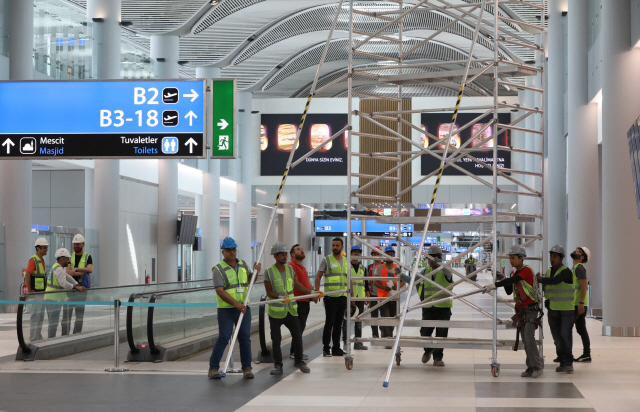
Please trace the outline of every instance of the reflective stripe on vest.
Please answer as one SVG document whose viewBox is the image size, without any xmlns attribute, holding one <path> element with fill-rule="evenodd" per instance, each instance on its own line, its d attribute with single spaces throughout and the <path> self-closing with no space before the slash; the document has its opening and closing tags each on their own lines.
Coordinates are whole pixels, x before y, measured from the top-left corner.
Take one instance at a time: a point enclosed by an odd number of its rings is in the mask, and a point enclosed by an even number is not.
<svg viewBox="0 0 640 412">
<path fill-rule="evenodd" d="M 34 260 L 36 268 L 35 272 L 31 274 L 32 282 L 31 286 L 33 291 L 45 291 L 46 283 L 46 268 L 43 268 L 44 263 L 42 259 L 40 259 L 35 253 L 32 257 Z"/>
<path fill-rule="evenodd" d="M 248 274 L 250 272 L 248 267 L 244 261 L 238 260 L 237 263 L 237 271 L 231 266 L 222 261 L 212 269 L 212 274 L 214 270 L 218 270 L 222 277 L 224 285 L 223 288 L 232 298 L 238 302 L 243 303 L 246 297 L 248 282 Z M 234 306 L 226 302 L 217 295 L 217 308 L 233 308 Z M 242 289 L 241 293 L 238 289 Z"/>
<path fill-rule="evenodd" d="M 377 266 L 377 272 L 376 276 L 381 277 L 389 277 L 388 272 L 388 271 L 385 264 L 384 264 Z M 378 297 L 388 297 L 389 292 L 388 292 L 381 288 L 379 288 L 378 291 Z M 396 279 L 395 274 L 395 270 L 397 266 L 394 262 L 394 273 L 392 277 L 391 275 L 391 278 Z M 385 281 L 379 280 L 380 283 L 388 286 L 388 281 Z M 393 285 L 397 284 L 397 280 L 394 280 Z"/>
<path fill-rule="evenodd" d="M 274 264 L 266 270 L 268 280 L 271 284 L 273 292 L 280 296 L 285 296 L 289 298 L 294 298 L 294 281 L 295 273 L 293 269 L 290 265 L 285 265 L 285 271 L 286 285 L 283 280 L 280 272 Z M 297 316 L 297 301 L 291 301 L 287 303 L 281 302 L 271 303 L 267 304 L 267 312 L 270 317 L 280 319 L 286 317 L 287 313 L 291 313 L 293 316 Z M 275 300 L 272 298 L 267 296 L 267 300 Z"/>
<path fill-rule="evenodd" d="M 86 262 L 87 260 L 89 255 L 87 253 L 83 252 L 80 258 L 80 262 L 79 262 L 77 267 L 80 268 L 86 268 Z M 75 264 L 77 254 L 73 253 L 71 256 L 70 262 L 73 269 L 77 266 Z"/>
<path fill-rule="evenodd" d="M 358 298 L 366 296 L 365 291 L 364 280 L 352 280 L 354 292 L 354 297 L 358 297 Z M 364 277 L 364 273 L 363 266 L 361 263 L 357 272 L 355 275 L 351 274 L 354 276 L 357 277 Z"/>
<path fill-rule="evenodd" d="M 572 272 L 574 273 L 573 277 L 575 289 L 575 291 L 574 306 L 578 306 L 580 301 L 581 293 L 581 284 L 575 273 L 576 268 L 580 265 L 584 266 L 583 263 L 579 263 L 575 265 L 574 266 Z M 588 306 L 589 304 L 589 295 L 587 290 L 584 301 L 584 306 Z"/>
<path fill-rule="evenodd" d="M 60 285 L 57 278 L 53 273 L 58 267 L 64 269 L 59 263 L 55 263 L 52 267 L 47 283 L 46 292 L 65 291 L 67 290 Z M 46 300 L 56 301 L 64 301 L 66 298 L 66 293 L 48 293 L 44 296 Z"/>
<path fill-rule="evenodd" d="M 564 311 L 569 310 L 574 310 L 575 288 L 573 283 L 573 279 L 571 279 L 571 283 L 563 282 L 557 285 L 545 285 L 544 289 L 545 293 L 545 298 L 550 301 L 550 308 L 553 310 L 560 310 Z M 565 269 L 569 269 L 564 264 L 560 268 L 555 271 L 554 276 L 558 275 L 560 273 Z M 552 278 L 551 273 L 551 269 L 550 267 L 546 273 L 546 278 Z"/>
<path fill-rule="evenodd" d="M 423 281 L 416 286 L 421 299 L 423 301 L 433 295 L 441 291 L 441 289 L 425 281 Z M 449 282 L 446 278 L 444 273 L 441 269 L 436 275 L 434 280 L 437 284 L 445 288 L 453 284 L 453 282 Z M 452 308 L 454 302 L 448 301 L 433 305 L 429 306 L 425 306 L 425 308 L 435 307 L 442 308 Z M 425 276 L 432 272 L 433 268 L 429 267 L 423 272 Z M 448 294 L 444 294 L 442 298 L 448 297 Z"/>
<path fill-rule="evenodd" d="M 518 283 L 527 296 L 534 302 L 538 302 L 535 296 L 535 290 L 533 286 L 528 284 L 525 280 L 520 280 Z M 514 301 L 518 302 L 517 294 L 513 292 Z M 530 266 L 526 265 L 522 267 L 524 268 L 530 268 L 531 270 Z"/>
<path fill-rule="evenodd" d="M 335 297 L 346 296 L 346 293 L 334 294 L 329 294 L 328 292 L 347 289 L 347 270 L 348 264 L 347 259 L 343 257 L 341 265 L 333 255 L 329 255 L 324 258 L 326 267 L 324 274 L 324 292 L 326 296 Z"/>
</svg>

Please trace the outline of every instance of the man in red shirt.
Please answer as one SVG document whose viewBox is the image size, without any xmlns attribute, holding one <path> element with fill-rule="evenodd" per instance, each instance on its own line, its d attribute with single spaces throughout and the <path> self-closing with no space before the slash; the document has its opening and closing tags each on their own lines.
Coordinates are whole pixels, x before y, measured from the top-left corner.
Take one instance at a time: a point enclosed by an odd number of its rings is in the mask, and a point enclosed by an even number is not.
<svg viewBox="0 0 640 412">
<path fill-rule="evenodd" d="M 371 264 L 367 267 L 367 276 L 371 277 L 376 276 L 376 267 L 382 264 L 382 260 L 378 259 L 373 261 L 375 262 Z M 377 293 L 377 289 L 373 285 L 373 281 L 369 281 L 369 289 L 371 297 L 378 297 Z M 377 325 L 371 325 L 372 331 L 372 335 L 375 339 L 379 337 L 379 330 Z M 371 256 L 381 256 L 379 252 L 381 251 L 381 247 L 376 247 L 371 250 Z M 370 314 L 372 318 L 379 316 L 379 309 L 374 309 Z M 372 306 L 374 306 L 379 302 L 371 301 Z"/>
<path fill-rule="evenodd" d="M 307 295 L 313 293 L 313 289 L 309 281 L 307 269 L 302 264 L 302 262 L 306 257 L 303 249 L 298 243 L 291 248 L 290 252 L 292 260 L 288 263 L 293 268 L 295 273 L 294 284 L 294 295 L 296 296 Z M 302 332 L 303 333 L 306 326 L 307 319 L 310 311 L 310 301 L 313 300 L 315 304 L 318 302 L 318 298 L 308 299 L 303 299 L 297 300 L 298 319 L 300 323 Z M 290 353 L 290 358 L 294 360 L 294 346 L 292 341 Z M 303 354 L 303 360 L 307 360 L 309 359 L 308 355 Z"/>
<path fill-rule="evenodd" d="M 527 357 L 526 360 L 527 369 L 521 374 L 521 377 L 527 377 L 538 378 L 542 374 L 543 366 L 536 342 L 535 337 L 535 331 L 539 325 L 540 308 L 538 301 L 538 285 L 534 281 L 534 274 L 530 267 L 524 265 L 524 257 L 526 257 L 526 252 L 524 248 L 518 245 L 514 245 L 509 252 L 510 263 L 514 269 L 510 277 L 485 287 L 486 292 L 494 290 L 498 287 L 504 287 L 507 294 L 513 294 L 516 305 L 517 326 L 521 335 Z"/>
</svg>

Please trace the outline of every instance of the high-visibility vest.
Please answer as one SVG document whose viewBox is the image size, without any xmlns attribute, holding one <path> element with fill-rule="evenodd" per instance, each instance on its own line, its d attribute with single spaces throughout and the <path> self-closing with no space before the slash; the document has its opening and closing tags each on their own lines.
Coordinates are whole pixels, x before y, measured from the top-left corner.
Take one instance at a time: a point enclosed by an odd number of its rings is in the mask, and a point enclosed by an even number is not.
<svg viewBox="0 0 640 412">
<path fill-rule="evenodd" d="M 583 265 L 583 263 L 579 263 L 575 265 L 574 266 L 572 270 L 575 289 L 575 293 L 574 306 L 578 306 L 580 301 L 581 293 L 581 286 L 580 281 L 577 277 L 575 273 L 576 268 L 580 265 Z M 587 291 L 584 302 L 584 306 L 588 306 L 589 304 L 589 295 Z"/>
<path fill-rule="evenodd" d="M 43 268 L 44 264 L 43 260 L 35 254 L 31 257 L 33 258 L 36 266 L 35 272 L 30 275 L 31 279 L 31 287 L 32 291 L 37 292 L 45 291 L 46 285 L 46 268 Z"/>
<path fill-rule="evenodd" d="M 335 297 L 346 296 L 346 293 L 334 294 L 326 293 L 328 292 L 347 289 L 347 276 L 348 264 L 346 257 L 342 257 L 342 265 L 337 261 L 333 255 L 329 255 L 324 258 L 326 267 L 324 274 L 324 293 L 326 296 Z"/>
<path fill-rule="evenodd" d="M 224 284 L 223 288 L 236 302 L 244 303 L 247 292 L 248 284 L 248 274 L 251 271 L 243 260 L 237 260 L 237 272 L 233 267 L 222 261 L 212 269 L 212 273 L 216 268 L 222 276 Z M 217 308 L 233 308 L 234 306 L 226 302 L 219 296 L 217 296 Z"/>
<path fill-rule="evenodd" d="M 520 286 L 520 287 L 529 298 L 535 302 L 537 302 L 534 286 L 531 285 L 523 279 L 518 282 Z M 514 300 L 516 303 L 518 302 L 517 289 L 515 289 L 513 294 Z M 531 270 L 530 266 L 526 265 L 522 267 L 524 268 L 530 268 Z"/>
<path fill-rule="evenodd" d="M 389 277 L 387 269 L 385 264 L 382 264 L 377 267 L 378 272 L 377 276 L 385 277 Z M 378 288 L 378 297 L 388 297 L 389 292 L 388 292 L 381 288 Z M 395 278 L 395 269 L 397 266 L 394 262 L 394 273 L 391 277 Z M 379 280 L 380 283 L 384 285 L 385 281 Z M 395 280 L 393 285 L 397 284 L 397 280 Z"/>
<path fill-rule="evenodd" d="M 65 291 L 60 293 L 49 293 L 45 294 L 45 299 L 53 301 L 64 301 L 67 297 L 65 288 L 61 286 L 57 278 L 53 273 L 58 267 L 63 268 L 59 263 L 55 263 L 52 267 L 48 280 L 46 288 L 46 292 Z"/>
<path fill-rule="evenodd" d="M 280 272 L 274 264 L 266 270 L 268 280 L 271 283 L 272 291 L 279 296 L 285 296 L 289 298 L 294 298 L 294 281 L 295 273 L 293 269 L 290 265 L 285 265 L 285 272 L 286 284 L 283 280 Z M 287 303 L 283 302 L 279 302 L 267 304 L 267 312 L 270 317 L 278 319 L 286 318 L 288 312 L 289 313 L 294 316 L 298 316 L 297 309 L 297 301 L 291 301 Z M 267 296 L 267 300 L 275 300 L 272 298 Z"/>
<path fill-rule="evenodd" d="M 546 299 L 550 301 L 550 308 L 553 310 L 565 311 L 570 310 L 574 310 L 575 288 L 573 281 L 573 279 L 569 282 L 562 282 L 556 285 L 544 285 L 544 294 Z M 563 264 L 559 269 L 555 271 L 554 276 L 562 272 L 565 269 L 569 269 Z M 546 278 L 551 278 L 551 269 L 550 267 L 546 273 Z"/>
<path fill-rule="evenodd" d="M 88 258 L 90 255 L 85 252 L 83 252 L 78 263 L 77 269 L 78 268 L 79 268 L 83 269 L 87 267 L 87 263 Z M 76 254 L 72 252 L 71 256 L 70 261 L 71 268 L 76 268 Z M 82 282 L 82 278 L 84 274 L 79 276 L 74 276 L 75 279 L 80 283 Z"/>
<path fill-rule="evenodd" d="M 422 301 L 437 293 L 441 291 L 440 289 L 430 283 L 424 281 L 416 285 L 419 294 Z M 444 273 L 441 269 L 435 276 L 435 279 L 432 279 L 439 285 L 445 288 L 453 284 L 453 282 L 449 282 L 446 278 Z M 429 306 L 425 306 L 425 308 L 437 307 L 440 308 L 452 308 L 454 302 L 450 301 L 439 303 L 438 304 Z M 425 269 L 424 274 L 425 276 L 432 272 L 433 268 L 429 267 Z M 448 297 L 448 295 L 441 296 L 444 298 Z"/>
<path fill-rule="evenodd" d="M 364 280 L 352 280 L 354 292 L 354 297 L 361 298 L 365 297 L 366 296 L 365 291 L 365 285 Z M 361 263 L 357 272 L 354 276 L 359 277 L 364 277 L 364 271 L 363 266 Z M 353 271 L 352 274 L 353 276 Z"/>
</svg>

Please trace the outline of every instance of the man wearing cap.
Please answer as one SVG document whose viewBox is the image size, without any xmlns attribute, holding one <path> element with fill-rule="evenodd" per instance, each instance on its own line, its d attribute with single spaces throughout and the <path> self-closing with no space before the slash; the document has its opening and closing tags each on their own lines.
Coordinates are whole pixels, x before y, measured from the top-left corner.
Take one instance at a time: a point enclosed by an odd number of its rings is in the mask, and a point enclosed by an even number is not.
<svg viewBox="0 0 640 412">
<path fill-rule="evenodd" d="M 323 345 L 323 357 L 339 356 L 343 356 L 344 352 L 340 347 L 340 339 L 342 322 L 347 308 L 347 301 L 346 292 L 336 293 L 335 292 L 347 289 L 347 280 L 348 260 L 342 255 L 343 245 L 343 240 L 335 237 L 332 241 L 332 254 L 324 257 L 320 263 L 315 281 L 315 290 L 319 291 L 323 277 L 325 278 L 324 285 L 324 295 L 320 295 L 323 299 L 326 316 L 322 339 Z M 329 346 L 333 341 L 333 347 Z"/>
<path fill-rule="evenodd" d="M 524 264 L 524 258 L 526 254 L 524 247 L 514 244 L 509 253 L 509 259 L 513 270 L 510 277 L 485 287 L 485 292 L 489 292 L 499 287 L 504 287 L 507 294 L 513 294 L 516 305 L 516 314 L 518 321 L 518 328 L 525 348 L 527 369 L 522 373 L 521 377 L 537 378 L 542 375 L 543 365 L 535 338 L 535 331 L 538 326 L 542 326 L 540 322 L 541 310 L 538 300 L 537 286 L 532 269 Z"/>
<path fill-rule="evenodd" d="M 574 313 L 575 288 L 572 271 L 563 262 L 565 255 L 565 249 L 560 245 L 554 245 L 549 252 L 551 267 L 547 271 L 545 277 L 537 275 L 538 282 L 544 285 L 545 306 L 548 310 L 548 321 L 556 348 L 557 358 L 554 362 L 559 362 L 556 372 L 573 373 L 572 336 Z"/>
<path fill-rule="evenodd" d="M 212 352 L 208 374 L 209 379 L 219 379 L 223 376 L 220 370 L 220 361 L 227 345 L 232 336 L 234 326 L 237 325 L 241 313 L 244 314 L 239 329 L 238 337 L 243 375 L 244 379 L 254 379 L 251 366 L 251 343 L 250 339 L 251 313 L 250 308 L 244 304 L 252 272 L 244 261 L 237 259 L 237 245 L 234 239 L 228 237 L 223 240 L 221 247 L 224 260 L 212 268 L 213 282 L 216 291 L 218 328 L 219 334 Z M 253 267 L 257 274 L 261 270 L 261 264 L 256 262 Z"/>
<path fill-rule="evenodd" d="M 369 292 L 368 283 L 362 279 L 352 280 L 351 282 L 352 298 L 364 298 L 370 296 Z M 355 258 L 351 260 L 352 269 L 351 276 L 354 277 L 365 277 L 364 266 L 360 259 Z M 365 311 L 365 305 L 368 305 L 368 302 L 362 301 L 357 301 L 351 300 L 352 305 L 351 309 L 352 317 L 356 307 L 359 314 Z M 351 257 L 357 257 L 362 255 L 362 248 L 358 245 L 353 245 L 351 248 Z M 362 322 L 355 322 L 355 338 L 362 338 Z M 368 350 L 368 348 L 361 342 L 354 343 L 354 350 Z M 347 329 L 346 326 L 346 318 L 343 322 L 343 342 L 346 342 Z"/>
<path fill-rule="evenodd" d="M 573 261 L 574 282 L 575 288 L 574 309 L 574 321 L 576 330 L 581 337 L 583 348 L 583 354 L 575 360 L 578 362 L 591 362 L 590 349 L 590 340 L 586 325 L 586 316 L 589 303 L 587 273 L 584 264 L 588 262 L 590 255 L 590 249 L 584 247 L 577 247 L 575 251 L 570 254 Z"/>
<path fill-rule="evenodd" d="M 377 259 L 367 267 L 367 276 L 371 277 L 376 276 L 378 266 L 382 264 L 382 260 Z M 368 282 L 369 288 L 369 293 L 370 297 L 378 297 L 377 290 L 373 284 L 373 280 Z M 371 325 L 372 331 L 372 335 L 375 339 L 379 337 L 379 330 L 377 325 L 373 324 Z M 371 249 L 371 256 L 378 257 L 380 256 L 381 249 L 379 246 Z M 377 318 L 379 315 L 379 309 L 373 309 L 370 314 L 373 319 L 373 317 Z M 374 307 L 377 302 L 373 301 L 372 303 Z"/>
<path fill-rule="evenodd" d="M 294 283 L 294 295 L 297 296 L 307 295 L 313 293 L 313 289 L 310 283 L 307 270 L 302 264 L 302 262 L 306 257 L 303 248 L 298 243 L 290 249 L 291 260 L 289 264 L 293 269 L 295 274 Z M 315 297 L 316 298 L 310 298 L 300 299 L 296 301 L 297 304 L 298 318 L 301 328 L 301 333 L 304 333 L 308 316 L 310 312 L 310 302 L 312 301 L 317 304 L 319 298 Z M 295 345 L 292 341 L 290 352 L 290 358 L 295 360 Z M 310 358 L 305 354 L 303 352 L 303 360 L 307 360 Z"/>
<path fill-rule="evenodd" d="M 295 361 L 294 366 L 304 373 L 309 373 L 310 369 L 303 360 L 303 349 L 302 332 L 298 318 L 297 305 L 296 301 L 290 301 L 294 296 L 294 283 L 295 273 L 292 267 L 287 264 L 287 249 L 283 243 L 278 242 L 271 247 L 271 254 L 277 262 L 264 271 L 264 284 L 267 297 L 267 301 L 279 300 L 280 302 L 268 303 L 267 307 L 272 343 L 274 362 L 274 368 L 269 374 L 274 375 L 283 375 L 281 344 L 282 338 L 280 329 L 283 325 L 289 329 L 291 335 Z"/>
<path fill-rule="evenodd" d="M 392 280 L 386 281 L 376 280 L 373 282 L 377 290 L 378 298 L 386 298 L 397 293 L 398 289 L 397 280 Z M 376 277 L 382 277 L 399 278 L 401 275 L 401 269 L 390 259 L 386 258 L 383 265 L 378 266 Z M 399 301 L 395 300 L 390 300 L 380 307 L 380 317 L 394 318 L 397 313 L 397 306 Z M 394 326 L 380 326 L 381 338 L 389 338 L 393 337 L 394 331 Z M 384 253 L 391 257 L 395 257 L 395 251 L 391 245 L 384 248 Z M 399 287 L 403 287 L 405 284 L 402 280 Z M 392 349 L 392 346 L 385 346 L 386 349 Z"/>
<path fill-rule="evenodd" d="M 85 240 L 81 234 L 77 234 L 73 239 L 73 244 L 74 252 L 71 256 L 70 263 L 66 268 L 67 273 L 75 279 L 78 284 L 84 284 L 89 288 L 90 281 L 83 282 L 85 274 L 88 279 L 93 270 L 92 256 L 84 252 Z M 62 323 L 63 335 L 69 333 L 65 333 L 65 329 L 68 329 L 70 324 L 72 315 L 75 309 L 76 314 L 75 325 L 74 323 L 73 334 L 82 332 L 84 312 L 85 307 L 80 305 L 70 305 L 68 309 L 63 312 L 63 318 Z M 86 301 L 86 294 L 71 294 L 69 297 L 70 301 Z"/>
<path fill-rule="evenodd" d="M 428 259 L 429 266 L 424 270 L 423 275 L 427 276 L 429 273 L 432 281 L 445 288 L 450 287 L 453 283 L 452 274 L 449 269 L 443 268 L 436 273 L 430 274 L 442 264 L 442 251 L 439 246 L 433 245 L 428 249 L 428 254 L 431 258 Z M 444 302 L 422 308 L 422 320 L 450 320 L 452 314 L 451 309 L 454 303 L 450 300 Z M 443 359 L 443 348 L 424 348 L 424 352 L 422 358 L 422 363 L 428 363 L 433 354 L 434 362 L 434 366 L 445 366 Z M 422 302 L 441 291 L 441 289 L 426 281 L 422 281 L 416 285 L 418 293 Z M 435 329 L 436 337 L 446 338 L 448 335 L 448 328 L 439 327 Z M 421 327 L 419 335 L 431 337 L 435 327 Z M 445 293 L 438 296 L 442 298 L 449 297 Z"/>
<path fill-rule="evenodd" d="M 52 267 L 52 271 L 47 283 L 45 300 L 53 302 L 63 302 L 67 300 L 67 291 L 77 290 L 79 292 L 84 292 L 85 288 L 77 283 L 73 277 L 67 273 L 65 269 L 69 264 L 71 255 L 67 249 L 63 248 L 57 250 L 55 254 L 56 262 Z M 47 314 L 49 326 L 48 329 L 48 337 L 53 339 L 56 335 L 59 317 L 62 305 L 47 305 Z M 68 335 L 69 330 L 65 326 L 63 321 L 63 326 L 62 335 Z"/>
<path fill-rule="evenodd" d="M 46 268 L 44 258 L 48 250 L 48 243 L 46 239 L 41 237 L 36 240 L 35 245 L 35 254 L 29 260 L 25 273 L 25 284 L 27 285 L 28 293 L 40 292 L 44 292 L 46 288 Z M 31 305 L 30 330 L 30 341 L 42 340 L 41 332 L 44 318 L 45 310 L 44 304 Z M 37 301 L 45 300 L 43 295 L 35 295 L 32 300 Z"/>
</svg>

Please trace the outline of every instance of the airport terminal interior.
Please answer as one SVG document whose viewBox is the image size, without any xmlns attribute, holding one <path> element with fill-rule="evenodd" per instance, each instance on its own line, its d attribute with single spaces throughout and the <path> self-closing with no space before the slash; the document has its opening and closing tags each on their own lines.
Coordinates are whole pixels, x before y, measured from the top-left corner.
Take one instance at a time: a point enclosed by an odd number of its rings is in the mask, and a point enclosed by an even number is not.
<svg viewBox="0 0 640 412">
<path fill-rule="evenodd" d="M 496 412 L 640 412 L 640 273 L 637 262 L 640 227 L 640 0 L 0 0 L 0 411 L 291 411 L 295 410 Z"/>
</svg>

